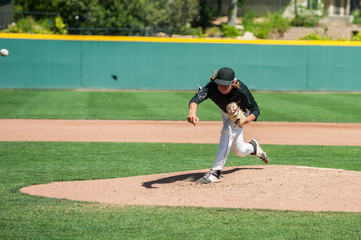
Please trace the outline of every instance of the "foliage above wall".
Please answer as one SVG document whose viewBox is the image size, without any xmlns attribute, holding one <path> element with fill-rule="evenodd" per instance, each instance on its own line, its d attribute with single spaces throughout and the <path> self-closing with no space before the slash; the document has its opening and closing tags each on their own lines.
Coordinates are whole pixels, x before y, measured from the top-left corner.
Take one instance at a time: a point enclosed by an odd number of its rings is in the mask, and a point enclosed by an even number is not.
<svg viewBox="0 0 361 240">
<path fill-rule="evenodd" d="M 264 39 L 269 38 L 270 33 L 274 32 L 281 33 L 285 32 L 290 26 L 289 20 L 286 18 L 282 17 L 281 13 L 279 12 L 273 13 L 267 12 L 266 18 L 258 19 L 256 13 L 252 12 L 248 12 L 243 18 L 242 20 L 242 24 L 244 27 L 244 33 L 245 31 L 249 31 L 251 32 L 258 38 Z"/>
<path fill-rule="evenodd" d="M 8 28 L 4 30 L 4 32 L 11 33 L 24 33 L 47 34 L 65 34 L 68 32 L 64 29 L 65 25 L 62 18 L 59 16 L 57 16 L 53 19 L 43 19 L 35 20 L 33 16 L 28 16 L 18 20 L 17 23 L 14 23 L 8 26 Z"/>
<path fill-rule="evenodd" d="M 163 29 L 171 33 L 177 32 L 198 14 L 199 0 L 175 0 L 171 1 L 165 0 L 101 0 L 39 0 L 35 1 L 23 0 L 14 0 L 14 10 L 17 12 L 58 12 L 69 29 L 81 28 L 86 29 L 91 34 L 90 28 L 100 28 L 117 29 L 121 28 L 152 29 Z M 45 16 L 36 15 L 36 18 L 42 18 Z"/>
<path fill-rule="evenodd" d="M 268 12 L 264 17 L 245 9 L 245 16 L 236 20 L 241 21 L 242 26 L 231 26 L 225 21 L 215 24 L 215 19 L 220 19 L 219 11 L 210 5 L 209 0 L 84 0 L 13 0 L 14 8 L 14 23 L 10 25 L 3 31 L 13 33 L 58 34 L 97 35 L 148 36 L 154 36 L 169 37 L 177 35 L 190 35 L 195 37 L 237 38 L 250 32 L 253 38 L 265 39 L 279 37 L 291 27 L 310 27 L 319 26 L 319 21 L 326 14 L 319 0 L 311 0 L 307 3 L 312 7 L 296 5 L 295 8 L 288 6 L 289 11 L 293 12 L 294 16 L 285 19 L 284 13 L 288 9 L 277 12 Z M 361 23 L 360 11 L 354 13 L 354 23 Z M 304 38 L 318 39 L 325 40 L 313 33 Z M 244 8 L 244 0 L 238 0 L 236 6 Z M 358 39 L 354 37 L 350 40 Z"/>
</svg>

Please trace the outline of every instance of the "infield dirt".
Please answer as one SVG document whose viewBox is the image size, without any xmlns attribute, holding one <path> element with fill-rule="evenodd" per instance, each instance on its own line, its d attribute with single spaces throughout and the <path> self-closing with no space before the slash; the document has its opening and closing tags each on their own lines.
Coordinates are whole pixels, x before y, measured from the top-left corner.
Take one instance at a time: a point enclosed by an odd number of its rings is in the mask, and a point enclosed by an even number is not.
<svg viewBox="0 0 361 240">
<path fill-rule="evenodd" d="M 201 177 L 208 169 L 196 170 L 192 171 L 112 179 L 64 182 L 58 182 L 21 188 L 21 192 L 33 195 L 55 198 L 63 198 L 72 200 L 89 201 L 120 205 L 155 205 L 242 208 L 251 208 L 285 210 L 361 212 L 361 172 L 336 169 L 313 168 L 297 166 L 267 165 L 230 167 L 224 169 L 224 178 L 221 183 L 205 185 L 195 183 L 195 179 Z M 67 141 L 130 142 L 164 142 L 187 143 L 218 143 L 221 126 L 221 122 L 202 122 L 196 127 L 184 122 L 146 121 L 61 120 L 11 120 L 1 119 L 0 124 L 0 141 Z M 255 122 L 246 126 L 245 137 L 246 142 L 252 137 L 257 137 L 262 144 L 311 145 L 342 145 L 361 146 L 361 124 L 302 123 Z M 210 158 L 210 165 L 214 162 Z"/>
<path fill-rule="evenodd" d="M 149 142 L 192 143 L 218 143 L 222 124 L 220 121 L 201 121 L 196 127 L 184 121 L 133 121 L 103 120 L 50 120 L 20 119 L 0 119 L 0 141 L 65 141 L 88 142 Z M 252 137 L 256 137 L 264 144 L 297 145 L 338 145 L 361 146 L 361 124 L 333 123 L 313 123 L 291 122 L 253 122 L 245 126 L 245 131 L 244 135 L 245 141 L 249 141 Z"/>
</svg>

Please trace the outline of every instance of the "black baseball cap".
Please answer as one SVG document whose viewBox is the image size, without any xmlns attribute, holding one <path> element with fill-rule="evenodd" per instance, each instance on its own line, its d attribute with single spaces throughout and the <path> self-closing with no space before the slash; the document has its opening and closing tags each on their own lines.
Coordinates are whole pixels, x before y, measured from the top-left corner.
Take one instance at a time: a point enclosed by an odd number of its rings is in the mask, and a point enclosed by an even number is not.
<svg viewBox="0 0 361 240">
<path fill-rule="evenodd" d="M 215 81 L 215 83 L 222 85 L 231 85 L 235 77 L 235 73 L 234 72 L 231 68 L 227 67 L 222 67 L 218 72 Z"/>
</svg>

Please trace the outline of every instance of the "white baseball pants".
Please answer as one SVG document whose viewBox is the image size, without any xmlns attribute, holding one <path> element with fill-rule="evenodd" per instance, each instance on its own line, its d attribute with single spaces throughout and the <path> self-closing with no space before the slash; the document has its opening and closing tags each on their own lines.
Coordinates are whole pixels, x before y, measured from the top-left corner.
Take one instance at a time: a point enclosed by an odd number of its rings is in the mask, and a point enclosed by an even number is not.
<svg viewBox="0 0 361 240">
<path fill-rule="evenodd" d="M 225 164 L 229 154 L 232 149 L 233 154 L 242 157 L 244 157 L 254 152 L 254 147 L 249 143 L 245 143 L 243 139 L 243 128 L 238 127 L 229 117 L 228 114 L 221 110 L 222 117 L 223 123 L 223 127 L 221 133 L 220 140 L 215 160 L 211 169 L 214 170 L 222 170 Z"/>
</svg>

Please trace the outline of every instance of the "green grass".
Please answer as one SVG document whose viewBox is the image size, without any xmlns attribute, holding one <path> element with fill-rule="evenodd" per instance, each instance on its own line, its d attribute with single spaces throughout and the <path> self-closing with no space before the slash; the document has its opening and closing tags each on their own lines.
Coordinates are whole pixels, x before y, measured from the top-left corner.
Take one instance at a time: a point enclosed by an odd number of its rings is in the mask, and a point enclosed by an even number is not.
<svg viewBox="0 0 361 240">
<path fill-rule="evenodd" d="M 188 102 L 195 92 L 165 91 L 129 91 L 113 92 L 107 91 L 103 92 L 81 91 L 10 90 L 1 90 L 0 95 L 0 118 L 61 119 L 92 119 L 157 120 L 175 120 L 184 121 L 188 113 Z M 347 122 L 354 123 L 361 122 L 361 94 L 331 93 L 275 93 L 255 92 L 254 96 L 258 103 L 261 111 L 259 121 L 296 121 L 319 122 Z M 199 120 L 220 120 L 219 109 L 210 99 L 199 105 L 198 114 Z"/>
<path fill-rule="evenodd" d="M 361 213 L 308 212 L 181 207 L 114 206 L 94 203 L 69 201 L 61 199 L 50 199 L 22 194 L 18 191 L 22 186 L 60 181 L 112 178 L 209 168 L 213 161 L 217 148 L 217 144 L 116 143 L 35 142 L 0 142 L 0 239 L 313 239 L 361 239 Z M 151 120 L 177 120 L 184 121 L 188 113 L 187 105 L 194 92 L 174 92 L 154 91 L 124 92 L 49 91 L 29 90 L 1 90 L 0 95 L 0 118 L 61 119 L 128 119 Z M 255 92 L 254 96 L 259 104 L 261 111 L 260 121 L 301 121 L 324 122 L 361 122 L 361 94 L 327 93 L 273 93 Z M 361 147 L 335 146 L 291 146 L 265 145 L 264 148 L 271 157 L 271 164 L 297 165 L 317 167 L 338 168 L 361 171 L 360 157 Z M 198 115 L 201 120 L 220 120 L 219 110 L 209 99 L 199 107 Z M 235 166 L 260 164 L 249 157 L 243 158 L 236 157 L 231 154 L 225 166 Z"/>
<path fill-rule="evenodd" d="M 258 102 L 262 113 L 262 120 L 273 121 L 289 121 L 312 122 L 348 122 L 357 123 L 361 122 L 361 94 L 333 93 L 255 93 L 254 95 Z"/>
<path fill-rule="evenodd" d="M 275 211 L 267 210 L 251 210 L 215 208 L 173 207 L 114 206 L 94 203 L 80 202 L 31 196 L 19 193 L 18 189 L 24 186 L 55 181 L 111 178 L 209 168 L 212 163 L 217 148 L 216 144 L 123 143 L 30 142 L 0 142 L 0 239 L 207 239 L 361 239 L 361 214 L 357 213 Z M 361 171 L 360 157 L 361 147 L 305 146 L 291 146 L 265 145 L 264 148 L 272 158 L 271 164 L 280 164 L 347 169 Z M 241 158 L 231 155 L 228 160 L 226 166 L 235 166 L 260 164 L 249 157 Z"/>
</svg>

